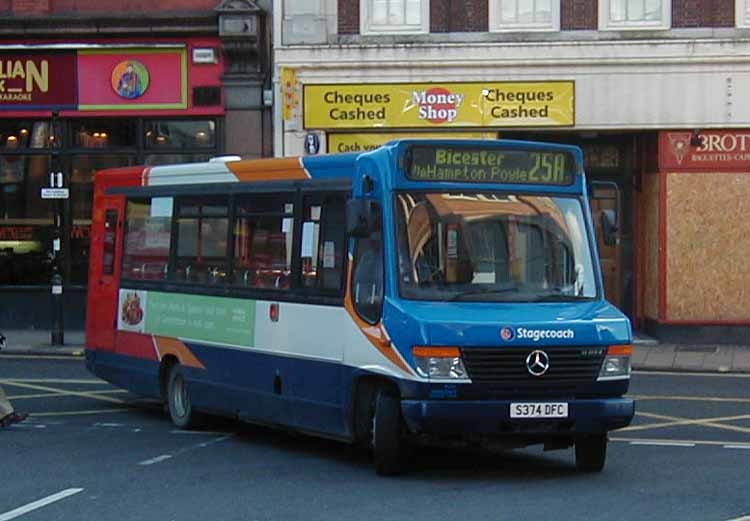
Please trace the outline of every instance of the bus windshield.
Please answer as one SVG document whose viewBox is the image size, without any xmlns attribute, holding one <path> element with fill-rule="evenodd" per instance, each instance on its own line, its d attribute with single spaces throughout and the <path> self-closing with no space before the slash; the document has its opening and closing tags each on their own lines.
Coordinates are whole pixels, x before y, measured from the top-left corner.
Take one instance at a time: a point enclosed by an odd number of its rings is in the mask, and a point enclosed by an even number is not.
<svg viewBox="0 0 750 521">
<path fill-rule="evenodd" d="M 598 295 L 581 202 L 574 197 L 511 194 L 461 191 L 457 192 L 402 192 L 396 195 L 396 208 L 398 235 L 399 287 L 402 298 L 418 300 L 496 302 L 509 301 L 555 302 L 594 298 Z"/>
</svg>

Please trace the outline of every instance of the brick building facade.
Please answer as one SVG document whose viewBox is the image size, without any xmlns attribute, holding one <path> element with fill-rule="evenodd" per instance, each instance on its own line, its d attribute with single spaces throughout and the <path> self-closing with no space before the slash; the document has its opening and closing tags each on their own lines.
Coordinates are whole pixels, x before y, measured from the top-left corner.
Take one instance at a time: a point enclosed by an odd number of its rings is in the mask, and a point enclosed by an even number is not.
<svg viewBox="0 0 750 521">
<path fill-rule="evenodd" d="M 583 147 L 589 178 L 616 182 L 620 190 L 620 242 L 614 246 L 599 244 L 607 297 L 628 313 L 636 327 L 666 340 L 697 342 L 744 342 L 750 325 L 750 272 L 745 263 L 750 222 L 743 217 L 750 190 L 750 100 L 741 94 L 750 86 L 750 3 L 746 0 L 574 0 L 523 2 L 515 0 L 351 0 L 275 1 L 275 76 L 283 101 L 275 110 L 275 150 L 278 155 L 305 154 L 305 139 L 311 132 L 319 136 L 322 151 L 364 150 L 398 136 L 433 136 L 502 137 L 567 142 Z M 521 116 L 495 117 L 490 103 L 499 91 L 507 99 L 528 99 L 531 92 L 553 93 L 558 104 L 549 107 L 560 118 L 532 118 L 522 102 L 504 112 Z M 451 93 L 463 101 L 441 117 L 423 102 L 423 92 Z M 389 98 L 402 102 L 398 109 L 375 100 Z M 360 107 L 345 101 L 359 99 Z"/>
</svg>

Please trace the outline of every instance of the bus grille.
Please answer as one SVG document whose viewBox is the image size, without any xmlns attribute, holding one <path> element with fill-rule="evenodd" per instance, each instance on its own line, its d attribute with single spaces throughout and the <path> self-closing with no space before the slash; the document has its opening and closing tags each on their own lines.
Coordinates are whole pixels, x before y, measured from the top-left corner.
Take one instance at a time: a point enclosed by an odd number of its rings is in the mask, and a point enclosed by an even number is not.
<svg viewBox="0 0 750 521">
<path fill-rule="evenodd" d="M 526 358 L 537 347 L 505 348 L 498 348 L 464 348 L 462 352 L 465 365 L 470 377 L 474 383 L 490 386 L 496 390 L 520 391 L 544 388 L 549 390 L 566 388 L 571 390 L 579 385 L 593 383 L 598 376 L 606 351 L 605 347 L 550 347 L 542 349 L 549 357 L 549 370 L 540 377 L 531 375 L 527 369 Z"/>
</svg>

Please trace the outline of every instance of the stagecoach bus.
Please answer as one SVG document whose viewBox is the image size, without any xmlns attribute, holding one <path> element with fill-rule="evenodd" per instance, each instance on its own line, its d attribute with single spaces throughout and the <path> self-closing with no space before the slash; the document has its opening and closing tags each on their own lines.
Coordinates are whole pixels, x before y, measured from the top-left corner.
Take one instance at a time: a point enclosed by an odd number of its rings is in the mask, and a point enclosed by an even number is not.
<svg viewBox="0 0 750 521">
<path fill-rule="evenodd" d="M 513 449 L 540 443 L 547 449 L 575 448 L 575 464 L 582 471 L 601 471 L 605 462 L 608 431 L 629 425 L 634 413 L 634 401 L 624 398 L 630 379 L 631 331 L 627 318 L 605 300 L 580 149 L 570 146 L 503 140 L 398 140 L 370 152 L 315 157 L 244 160 L 220 158 L 204 163 L 105 170 L 96 175 L 86 332 L 86 361 L 90 372 L 134 393 L 164 399 L 175 426 L 192 429 L 208 413 L 339 439 L 371 449 L 377 472 L 390 475 L 403 470 L 410 446 L 423 442 L 489 442 Z"/>
</svg>

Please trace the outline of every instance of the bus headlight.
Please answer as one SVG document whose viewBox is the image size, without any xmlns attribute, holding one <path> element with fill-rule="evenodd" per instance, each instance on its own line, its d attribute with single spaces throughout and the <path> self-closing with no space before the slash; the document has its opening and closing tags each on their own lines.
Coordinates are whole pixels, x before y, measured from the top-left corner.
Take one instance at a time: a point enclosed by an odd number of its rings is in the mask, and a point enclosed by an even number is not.
<svg viewBox="0 0 750 521">
<path fill-rule="evenodd" d="M 631 364 L 632 346 L 628 345 L 617 345 L 608 347 L 606 356 L 602 364 L 598 379 L 601 380 L 629 378 L 631 373 Z"/>
<path fill-rule="evenodd" d="M 468 375 L 463 363 L 461 356 L 460 351 L 457 347 L 438 347 L 416 346 L 412 348 L 412 353 L 415 363 L 417 372 L 420 376 L 425 378 L 446 379 L 467 379 Z"/>
</svg>

